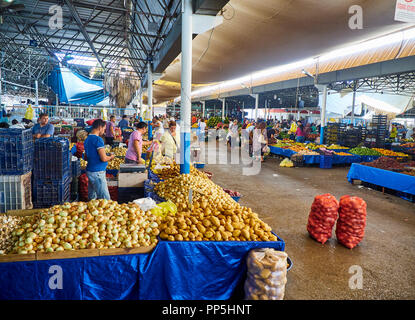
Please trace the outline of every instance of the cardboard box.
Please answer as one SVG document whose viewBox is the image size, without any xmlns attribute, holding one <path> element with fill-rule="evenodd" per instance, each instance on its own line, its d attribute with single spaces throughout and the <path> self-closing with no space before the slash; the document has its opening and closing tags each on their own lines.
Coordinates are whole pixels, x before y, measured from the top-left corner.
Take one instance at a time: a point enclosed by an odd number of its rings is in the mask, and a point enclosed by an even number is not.
<svg viewBox="0 0 415 320">
<path fill-rule="evenodd" d="M 121 188 L 140 188 L 144 187 L 144 182 L 148 177 L 147 171 L 143 173 L 119 173 L 118 176 L 118 187 Z"/>
</svg>

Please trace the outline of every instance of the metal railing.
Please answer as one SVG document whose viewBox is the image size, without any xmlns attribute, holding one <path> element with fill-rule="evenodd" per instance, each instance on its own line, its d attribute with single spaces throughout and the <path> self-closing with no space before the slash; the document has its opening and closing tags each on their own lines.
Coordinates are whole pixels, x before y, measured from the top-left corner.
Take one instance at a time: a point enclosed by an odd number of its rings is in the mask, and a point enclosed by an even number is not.
<svg viewBox="0 0 415 320">
<path fill-rule="evenodd" d="M 87 120 L 97 118 L 102 118 L 104 111 L 108 119 L 110 115 L 114 115 L 118 118 L 120 118 L 125 114 L 131 116 L 135 113 L 137 113 L 137 110 L 133 108 L 113 108 L 109 107 L 69 106 L 57 106 L 50 105 L 46 106 L 32 106 L 34 113 L 33 119 L 37 119 L 40 113 L 47 113 L 50 119 L 71 119 L 82 118 Z M 19 106 L 14 106 L 12 110 L 12 115 L 24 118 L 27 108 L 26 104 Z"/>
</svg>

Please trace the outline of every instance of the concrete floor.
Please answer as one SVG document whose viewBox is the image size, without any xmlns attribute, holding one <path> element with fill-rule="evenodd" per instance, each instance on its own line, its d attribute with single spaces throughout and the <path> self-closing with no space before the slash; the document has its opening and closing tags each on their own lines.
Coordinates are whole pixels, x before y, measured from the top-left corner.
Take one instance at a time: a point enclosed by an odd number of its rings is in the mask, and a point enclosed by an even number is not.
<svg viewBox="0 0 415 320">
<path fill-rule="evenodd" d="M 243 196 L 239 203 L 251 207 L 265 221 L 271 225 L 273 229 L 286 243 L 286 251 L 293 261 L 293 267 L 288 273 L 288 282 L 286 286 L 285 299 L 415 299 L 415 204 L 394 196 L 348 184 L 346 177 L 349 167 L 342 167 L 326 170 L 312 167 L 302 168 L 279 168 L 279 159 L 269 157 L 262 165 L 260 174 L 252 176 L 242 176 L 242 165 L 206 165 L 204 170 L 214 173 L 213 181 L 223 187 L 240 192 Z M 309 212 L 315 195 L 331 193 L 338 199 L 345 194 L 359 196 L 367 202 L 367 223 L 364 240 L 352 250 L 346 248 L 337 242 L 334 230 L 332 238 L 323 245 L 310 238 L 306 229 Z M 349 286 L 350 273 L 349 268 L 354 265 L 361 266 L 363 273 L 363 288 L 351 290 Z"/>
</svg>

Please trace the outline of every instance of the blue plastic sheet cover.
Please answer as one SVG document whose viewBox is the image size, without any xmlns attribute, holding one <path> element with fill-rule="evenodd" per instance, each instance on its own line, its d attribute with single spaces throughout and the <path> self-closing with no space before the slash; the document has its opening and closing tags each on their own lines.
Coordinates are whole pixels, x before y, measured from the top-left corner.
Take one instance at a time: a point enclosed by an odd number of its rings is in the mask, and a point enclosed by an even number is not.
<svg viewBox="0 0 415 320">
<path fill-rule="evenodd" d="M 56 299 L 87 300 L 91 299 L 98 300 L 140 299 L 145 300 L 180 299 L 196 300 L 201 299 L 229 299 L 246 274 L 246 256 L 251 249 L 262 248 L 273 248 L 277 250 L 285 250 L 285 242 L 281 240 L 276 242 L 240 242 L 234 241 L 224 242 L 178 242 L 160 241 L 154 250 L 150 253 L 51 260 L 14 262 L 0 263 L 0 299 L 22 299 L 39 300 Z M 49 272 L 51 266 L 58 266 L 62 269 L 63 289 L 50 289 L 49 280 L 54 274 Z"/>
<path fill-rule="evenodd" d="M 288 149 L 279 148 L 277 147 L 269 146 L 270 148 L 270 153 L 271 153 L 287 157 L 291 157 L 292 155 L 296 154 L 296 152 Z"/>
<path fill-rule="evenodd" d="M 185 241 L 161 241 L 145 262 L 140 265 L 140 299 L 147 300 L 218 300 L 229 299 L 240 282 L 246 275 L 246 257 L 250 250 L 258 248 L 273 248 L 280 251 L 285 250 L 285 244 L 283 240 L 276 242 L 252 242 L 222 241 L 218 242 L 196 241 L 191 242 Z"/>
<path fill-rule="evenodd" d="M 58 93 L 59 101 L 63 103 L 83 104 L 90 105 L 96 105 L 105 100 L 109 94 L 103 90 L 103 81 L 101 80 L 90 79 L 67 68 L 63 67 L 55 67 L 48 77 L 48 84 L 57 95 Z"/>
<path fill-rule="evenodd" d="M 358 164 L 352 164 L 347 177 L 348 181 L 351 182 L 354 180 L 360 180 L 369 183 L 410 194 L 415 195 L 415 177 L 413 176 L 403 174 L 381 169 L 371 167 Z"/>
</svg>

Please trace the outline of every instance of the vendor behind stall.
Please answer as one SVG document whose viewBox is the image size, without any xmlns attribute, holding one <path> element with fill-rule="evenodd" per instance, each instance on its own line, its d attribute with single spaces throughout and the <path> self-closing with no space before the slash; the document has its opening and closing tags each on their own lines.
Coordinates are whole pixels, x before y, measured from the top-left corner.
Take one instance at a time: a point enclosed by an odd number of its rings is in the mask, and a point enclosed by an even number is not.
<svg viewBox="0 0 415 320">
<path fill-rule="evenodd" d="M 131 134 L 129 139 L 128 148 L 125 159 L 125 163 L 132 163 L 145 164 L 145 160 L 141 158 L 142 153 L 142 149 L 143 145 L 150 145 L 153 143 L 150 141 L 143 141 L 143 137 L 147 130 L 147 124 L 144 122 L 140 122 L 136 124 L 136 130 Z"/>
<path fill-rule="evenodd" d="M 105 199 L 110 200 L 110 196 L 107 185 L 106 176 L 106 170 L 108 162 L 115 158 L 115 155 L 108 156 L 106 155 L 104 142 L 101 136 L 105 133 L 106 123 L 102 120 L 97 118 L 92 125 L 92 130 L 88 137 L 84 143 L 85 153 L 84 157 L 87 162 L 86 172 L 88 179 L 88 196 L 89 200 L 96 199 Z"/>
<path fill-rule="evenodd" d="M 53 125 L 48 123 L 49 119 L 48 114 L 42 112 L 39 116 L 38 123 L 34 125 L 32 131 L 34 139 L 43 138 L 47 138 L 53 136 L 54 132 L 54 127 Z"/>
</svg>

